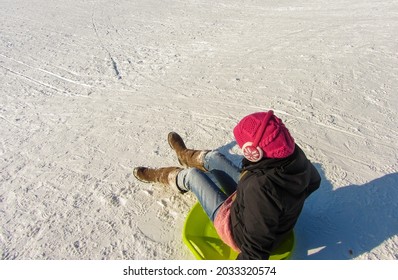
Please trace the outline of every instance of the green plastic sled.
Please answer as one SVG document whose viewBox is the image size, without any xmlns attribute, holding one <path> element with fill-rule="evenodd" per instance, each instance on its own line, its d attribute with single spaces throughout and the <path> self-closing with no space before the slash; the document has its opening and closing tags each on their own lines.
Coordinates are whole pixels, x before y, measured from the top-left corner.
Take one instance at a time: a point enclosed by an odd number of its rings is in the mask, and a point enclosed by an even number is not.
<svg viewBox="0 0 398 280">
<path fill-rule="evenodd" d="M 233 250 L 220 239 L 212 223 L 199 203 L 197 202 L 191 209 L 185 221 L 183 229 L 183 241 L 184 243 L 198 260 L 235 260 L 239 254 Z M 288 259 L 293 251 L 295 239 L 293 231 L 288 237 L 270 256 L 270 260 L 277 260 Z"/>
</svg>

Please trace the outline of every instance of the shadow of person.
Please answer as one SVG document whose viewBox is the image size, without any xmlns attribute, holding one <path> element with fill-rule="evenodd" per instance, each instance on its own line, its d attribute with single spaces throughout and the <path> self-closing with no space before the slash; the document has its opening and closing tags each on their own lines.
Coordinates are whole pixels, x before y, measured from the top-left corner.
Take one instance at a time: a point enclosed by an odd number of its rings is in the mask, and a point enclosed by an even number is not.
<svg viewBox="0 0 398 280">
<path fill-rule="evenodd" d="M 398 173 L 387 174 L 380 178 L 371 181 L 363 185 L 350 185 L 333 190 L 331 183 L 327 180 L 319 164 L 315 164 L 322 178 L 322 182 L 320 188 L 310 196 L 304 207 L 295 229 L 297 240 L 296 246 L 292 259 L 318 259 L 341 260 L 354 258 L 375 248 L 385 241 L 398 234 Z M 387 252 L 383 255 L 378 257 L 384 259 L 398 259 L 398 252 Z"/>
</svg>

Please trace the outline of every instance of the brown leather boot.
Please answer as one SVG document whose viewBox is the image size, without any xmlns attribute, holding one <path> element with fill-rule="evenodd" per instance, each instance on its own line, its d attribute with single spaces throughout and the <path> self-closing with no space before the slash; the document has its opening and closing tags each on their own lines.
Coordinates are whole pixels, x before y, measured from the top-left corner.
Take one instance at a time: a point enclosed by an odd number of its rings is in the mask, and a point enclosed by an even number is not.
<svg viewBox="0 0 398 280">
<path fill-rule="evenodd" d="M 176 181 L 178 173 L 183 169 L 179 167 L 150 168 L 144 167 L 136 167 L 133 171 L 134 176 L 139 180 L 143 182 L 150 183 L 159 183 L 165 186 L 173 187 L 181 191 L 178 187 Z"/>
<path fill-rule="evenodd" d="M 211 150 L 199 150 L 187 149 L 183 140 L 178 134 L 174 132 L 170 132 L 168 135 L 168 141 L 170 146 L 176 153 L 179 161 L 182 166 L 187 167 L 192 167 L 197 168 L 203 171 L 207 171 L 204 166 L 204 156 Z"/>
</svg>

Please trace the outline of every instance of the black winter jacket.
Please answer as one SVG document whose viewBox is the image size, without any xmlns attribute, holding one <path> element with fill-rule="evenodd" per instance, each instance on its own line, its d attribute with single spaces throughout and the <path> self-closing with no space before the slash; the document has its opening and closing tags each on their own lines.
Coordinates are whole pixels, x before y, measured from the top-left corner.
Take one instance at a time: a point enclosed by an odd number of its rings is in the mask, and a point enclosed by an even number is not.
<svg viewBox="0 0 398 280">
<path fill-rule="evenodd" d="M 243 162 L 242 177 L 238 184 L 236 197 L 231 209 L 231 224 L 233 236 L 237 245 L 242 250 L 237 259 L 269 259 L 270 254 L 294 227 L 301 212 L 306 198 L 314 191 L 319 188 L 321 179 L 316 169 L 306 157 L 303 151 L 296 145 L 294 153 L 285 159 L 270 159 L 266 158 L 257 163 L 251 163 L 244 158 Z"/>
</svg>

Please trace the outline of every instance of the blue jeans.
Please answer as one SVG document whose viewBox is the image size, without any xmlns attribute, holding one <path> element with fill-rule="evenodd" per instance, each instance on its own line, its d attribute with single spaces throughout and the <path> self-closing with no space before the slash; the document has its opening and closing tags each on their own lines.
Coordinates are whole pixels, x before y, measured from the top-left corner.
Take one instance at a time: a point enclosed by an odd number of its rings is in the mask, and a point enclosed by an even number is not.
<svg viewBox="0 0 398 280">
<path fill-rule="evenodd" d="M 204 168 L 209 171 L 207 173 L 195 168 L 190 168 L 182 170 L 177 177 L 177 184 L 180 189 L 193 192 L 201 205 L 210 219 L 214 221 L 219 208 L 223 203 L 236 189 L 240 174 L 240 169 L 236 166 L 222 154 L 217 151 L 211 151 L 204 157 Z"/>
</svg>

